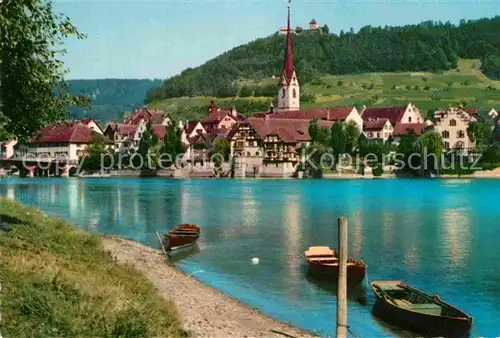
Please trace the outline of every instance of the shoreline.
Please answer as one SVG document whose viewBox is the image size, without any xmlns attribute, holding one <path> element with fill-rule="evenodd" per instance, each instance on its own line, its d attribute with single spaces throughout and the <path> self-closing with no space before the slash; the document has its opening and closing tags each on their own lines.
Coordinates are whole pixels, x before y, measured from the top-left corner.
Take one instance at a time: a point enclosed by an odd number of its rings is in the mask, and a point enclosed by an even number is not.
<svg viewBox="0 0 500 338">
<path fill-rule="evenodd" d="M 317 337 L 313 333 L 297 328 L 266 315 L 230 296 L 225 294 L 189 275 L 167 263 L 161 250 L 148 247 L 135 241 L 114 236 L 101 235 L 101 240 L 105 251 L 109 251 L 119 264 L 130 264 L 145 275 L 155 286 L 159 296 L 172 300 L 176 305 L 181 317 L 183 329 L 195 337 Z"/>
</svg>

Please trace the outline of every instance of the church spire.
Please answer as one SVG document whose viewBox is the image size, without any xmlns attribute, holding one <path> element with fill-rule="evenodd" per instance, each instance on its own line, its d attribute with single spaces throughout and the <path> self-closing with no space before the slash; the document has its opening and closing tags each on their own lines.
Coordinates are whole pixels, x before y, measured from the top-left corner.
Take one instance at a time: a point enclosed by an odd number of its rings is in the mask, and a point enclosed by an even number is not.
<svg viewBox="0 0 500 338">
<path fill-rule="evenodd" d="M 279 91 L 277 99 L 278 104 L 277 111 L 283 111 L 300 110 L 300 95 L 299 91 L 300 89 L 294 65 L 291 36 L 292 32 L 290 20 L 290 6 L 288 6 L 288 14 L 287 31 L 285 55 L 282 78 L 281 79 L 281 87 Z"/>
<path fill-rule="evenodd" d="M 283 73 L 284 81 L 286 81 L 287 85 L 290 85 L 293 75 L 294 71 L 295 71 L 293 58 L 291 38 L 290 11 L 290 6 L 288 6 L 288 15 L 287 28 L 286 47 L 284 65 Z"/>
</svg>

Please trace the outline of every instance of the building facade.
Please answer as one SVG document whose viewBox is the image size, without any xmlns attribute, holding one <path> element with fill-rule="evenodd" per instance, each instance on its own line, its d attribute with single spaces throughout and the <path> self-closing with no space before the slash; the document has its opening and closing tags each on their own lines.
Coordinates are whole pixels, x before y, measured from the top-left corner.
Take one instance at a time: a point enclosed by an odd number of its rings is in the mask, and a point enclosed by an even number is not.
<svg viewBox="0 0 500 338">
<path fill-rule="evenodd" d="M 472 114 L 461 108 L 450 108 L 443 110 L 437 110 L 435 113 L 435 130 L 440 133 L 443 139 L 444 147 L 445 150 L 460 150 L 467 152 L 474 148 L 475 144 L 470 139 L 467 134 L 467 130 L 470 123 L 477 122 L 476 115 Z"/>
</svg>

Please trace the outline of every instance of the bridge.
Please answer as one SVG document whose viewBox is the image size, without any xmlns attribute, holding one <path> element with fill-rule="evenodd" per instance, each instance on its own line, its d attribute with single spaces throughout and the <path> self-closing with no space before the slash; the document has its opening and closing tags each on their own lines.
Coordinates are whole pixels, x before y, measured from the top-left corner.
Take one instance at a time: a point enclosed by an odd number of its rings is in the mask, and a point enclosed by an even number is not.
<svg viewBox="0 0 500 338">
<path fill-rule="evenodd" d="M 43 156 L 35 156 L 31 154 L 23 155 L 15 154 L 11 157 L 7 158 L 4 156 L 0 156 L 0 168 L 10 168 L 14 166 L 19 170 L 20 176 L 26 176 L 30 177 L 39 176 L 69 176 L 71 171 L 76 171 L 78 164 L 78 160 L 71 160 L 64 156 L 53 157 Z"/>
</svg>

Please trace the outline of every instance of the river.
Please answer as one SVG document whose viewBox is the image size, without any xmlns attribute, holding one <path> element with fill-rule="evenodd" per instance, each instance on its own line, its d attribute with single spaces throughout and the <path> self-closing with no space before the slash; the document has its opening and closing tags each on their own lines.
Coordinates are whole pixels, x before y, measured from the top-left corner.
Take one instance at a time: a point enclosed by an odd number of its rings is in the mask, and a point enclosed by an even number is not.
<svg viewBox="0 0 500 338">
<path fill-rule="evenodd" d="M 88 179 L 40 178 L 24 179 L 8 178 L 0 181 L 0 194 L 39 208 L 51 214 L 65 218 L 86 231 L 124 236 L 158 248 L 155 231 L 165 232 L 180 222 L 198 223 L 203 229 L 199 242 L 200 251 L 178 262 L 179 267 L 204 282 L 274 317 L 325 336 L 333 336 L 335 329 L 336 295 L 331 287 L 308 278 L 303 252 L 310 246 L 319 245 L 337 246 L 337 216 L 348 216 L 350 257 L 363 258 L 368 265 L 368 280 L 400 279 L 430 293 L 438 292 L 440 296 L 473 316 L 476 330 L 481 336 L 500 336 L 500 298 L 500 180 L 478 179 L 415 180 L 409 179 L 349 180 L 179 180 L 157 179 Z M 372 317 L 371 310 L 374 300 L 371 290 L 365 286 L 361 292 L 352 296 L 349 302 L 348 322 L 356 337 L 400 336 L 408 333 L 387 325 Z M 252 265 L 252 257 L 260 258 L 260 264 Z"/>
</svg>

